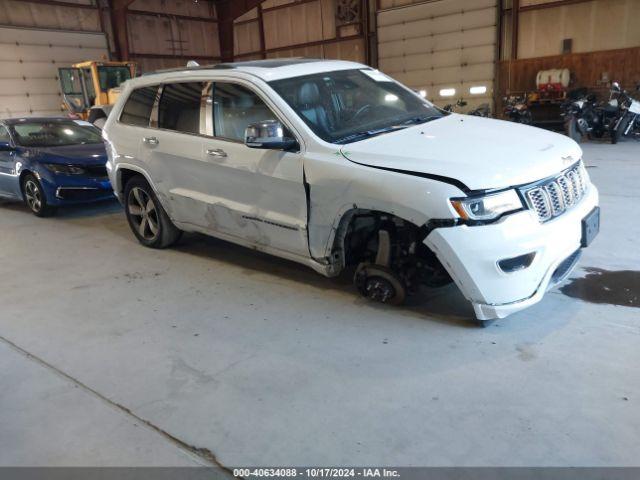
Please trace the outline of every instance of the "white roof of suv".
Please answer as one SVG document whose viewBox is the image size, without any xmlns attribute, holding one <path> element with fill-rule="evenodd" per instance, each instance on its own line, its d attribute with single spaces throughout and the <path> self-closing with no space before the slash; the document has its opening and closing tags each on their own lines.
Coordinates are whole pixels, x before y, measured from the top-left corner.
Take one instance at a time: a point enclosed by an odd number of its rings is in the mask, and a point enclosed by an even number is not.
<svg viewBox="0 0 640 480">
<path fill-rule="evenodd" d="M 226 63 L 222 63 L 214 65 L 191 67 L 183 67 L 175 69 L 157 71 L 146 73 L 145 76 L 174 72 L 213 70 L 217 71 L 221 70 L 242 72 L 250 74 L 260 78 L 267 82 L 275 80 L 339 70 L 371 68 L 367 66 L 359 63 L 339 60 L 328 60 L 304 58 L 284 58 L 282 59 L 273 59 Z"/>
</svg>

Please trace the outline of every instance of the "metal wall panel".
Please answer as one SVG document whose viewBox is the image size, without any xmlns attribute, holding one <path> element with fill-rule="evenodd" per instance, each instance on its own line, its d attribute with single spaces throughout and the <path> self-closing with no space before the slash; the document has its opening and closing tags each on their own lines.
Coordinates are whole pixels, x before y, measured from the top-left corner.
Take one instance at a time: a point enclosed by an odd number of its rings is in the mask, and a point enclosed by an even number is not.
<svg viewBox="0 0 640 480">
<path fill-rule="evenodd" d="M 440 105 L 453 102 L 461 98 L 468 102 L 468 109 L 483 103 L 491 103 L 493 96 L 496 44 L 497 0 L 436 0 L 406 5 L 379 11 L 377 15 L 379 68 L 391 76 L 417 90 L 425 90 L 429 99 Z M 473 95 L 468 90 L 473 86 L 485 86 L 487 90 L 485 94 Z M 440 89 L 456 88 L 454 97 L 440 96 Z M 397 1 L 388 3 L 386 5 L 398 5 Z"/>
<path fill-rule="evenodd" d="M 67 67 L 74 63 L 91 59 L 108 58 L 107 42 L 104 34 L 100 33 L 70 32 L 66 31 L 0 27 L 0 117 L 5 118 L 25 116 L 50 115 L 59 115 L 64 111 L 61 106 L 62 100 L 57 75 L 59 67 Z"/>
</svg>

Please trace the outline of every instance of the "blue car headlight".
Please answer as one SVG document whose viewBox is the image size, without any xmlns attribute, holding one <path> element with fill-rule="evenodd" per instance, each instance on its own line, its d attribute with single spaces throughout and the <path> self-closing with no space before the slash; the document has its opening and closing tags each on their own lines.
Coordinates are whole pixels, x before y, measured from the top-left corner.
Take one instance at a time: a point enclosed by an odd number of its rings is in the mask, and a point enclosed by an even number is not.
<svg viewBox="0 0 640 480">
<path fill-rule="evenodd" d="M 82 167 L 71 165 L 58 164 L 50 163 L 44 163 L 43 165 L 50 171 L 55 174 L 72 175 L 82 175 L 86 174 L 86 170 Z"/>
</svg>

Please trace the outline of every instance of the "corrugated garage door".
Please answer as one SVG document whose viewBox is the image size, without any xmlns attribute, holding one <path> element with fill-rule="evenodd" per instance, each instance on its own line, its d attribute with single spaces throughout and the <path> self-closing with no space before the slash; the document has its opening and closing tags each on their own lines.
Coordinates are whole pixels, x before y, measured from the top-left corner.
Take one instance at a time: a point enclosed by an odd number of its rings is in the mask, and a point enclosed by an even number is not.
<svg viewBox="0 0 640 480">
<path fill-rule="evenodd" d="M 105 35 L 100 33 L 70 32 L 66 31 L 0 27 L 0 118 L 27 116 L 36 116 L 59 115 L 63 110 L 61 106 L 62 100 L 57 78 L 58 68 L 69 66 L 73 63 L 93 59 L 99 60 L 109 58 Z"/>
<path fill-rule="evenodd" d="M 441 106 L 461 98 L 470 104 L 462 111 L 483 103 L 492 104 L 496 35 L 496 0 L 436 0 L 378 11 L 379 69 L 416 90 L 424 90 L 429 99 Z"/>
</svg>

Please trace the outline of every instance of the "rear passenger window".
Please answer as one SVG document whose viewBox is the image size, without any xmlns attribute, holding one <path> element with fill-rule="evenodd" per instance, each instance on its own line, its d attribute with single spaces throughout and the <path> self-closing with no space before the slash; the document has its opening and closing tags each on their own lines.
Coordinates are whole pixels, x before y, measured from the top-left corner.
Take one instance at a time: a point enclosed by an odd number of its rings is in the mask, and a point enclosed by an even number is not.
<svg viewBox="0 0 640 480">
<path fill-rule="evenodd" d="M 214 128 L 215 136 L 234 140 L 243 141 L 246 127 L 251 123 L 277 119 L 270 109 L 254 92 L 240 85 L 229 83 L 216 83 L 214 91 Z"/>
<path fill-rule="evenodd" d="M 202 93 L 204 86 L 204 82 L 193 82 L 189 83 L 182 83 L 168 84 L 164 86 L 159 104 L 158 115 L 158 126 L 159 128 L 194 134 L 200 133 L 200 109 Z"/>
<path fill-rule="evenodd" d="M 138 88 L 132 92 L 126 102 L 120 117 L 120 122 L 126 124 L 145 127 L 149 126 L 150 117 L 157 93 L 158 86 Z"/>
</svg>

